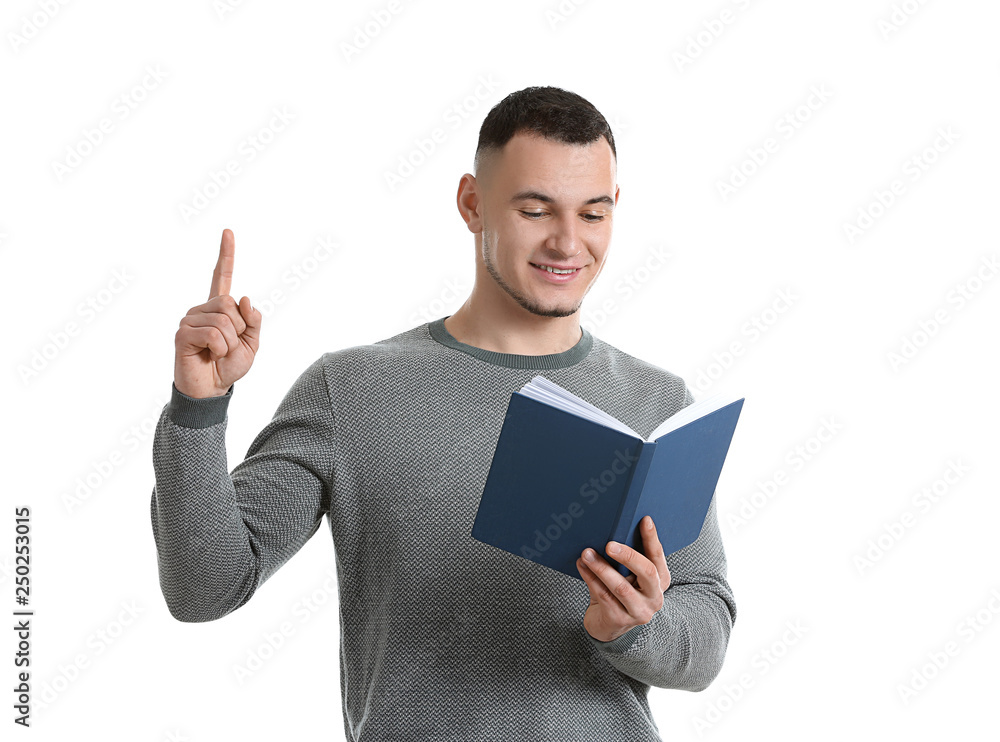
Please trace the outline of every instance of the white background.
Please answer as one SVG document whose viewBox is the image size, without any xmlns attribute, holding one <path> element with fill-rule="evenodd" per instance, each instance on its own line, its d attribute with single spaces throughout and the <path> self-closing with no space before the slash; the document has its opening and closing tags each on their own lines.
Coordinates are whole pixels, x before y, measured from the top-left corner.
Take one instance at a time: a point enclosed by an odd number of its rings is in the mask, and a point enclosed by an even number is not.
<svg viewBox="0 0 1000 742">
<path fill-rule="evenodd" d="M 454 206 L 459 178 L 470 170 L 481 119 L 506 94 L 529 85 L 556 85 L 580 93 L 605 113 L 617 138 L 620 199 L 610 260 L 584 305 L 584 322 L 599 338 L 684 377 L 697 395 L 725 389 L 747 397 L 717 495 L 738 614 L 724 669 L 701 694 L 653 688 L 649 698 L 664 739 L 963 738 L 984 727 L 995 734 L 996 661 L 1000 653 L 1000 569 L 997 556 L 997 323 L 1000 295 L 997 261 L 999 5 L 982 1 L 579 3 L 382 2 L 354 5 L 312 2 L 13 2 L 2 11 L 0 246 L 6 317 L 3 347 L 6 489 L 0 554 L 3 607 L 14 610 L 13 509 L 27 504 L 32 510 L 32 730 L 35 739 L 64 740 L 84 730 L 129 740 L 343 739 L 333 547 L 324 527 L 244 608 L 218 622 L 185 625 L 170 618 L 159 590 L 148 508 L 153 482 L 150 434 L 171 389 L 174 332 L 187 309 L 206 300 L 223 227 L 237 234 L 233 296 L 249 295 L 258 306 L 277 288 L 285 293 L 264 318 L 261 352 L 229 407 L 228 464 L 235 467 L 300 371 L 325 351 L 379 340 L 456 310 L 472 287 L 474 242 Z M 13 725 L 14 638 L 8 630 L 3 660 L 4 726 Z M 267 661 L 241 684 L 233 670 L 261 651 Z M 215 191 L 211 177 L 233 159 L 241 171 Z M 421 159 L 419 146 L 437 127 L 443 140 Z M 285 621 L 293 628 L 276 652 L 267 643 Z M 386 180 L 408 159 L 417 164 L 393 187 Z M 181 213 L 206 189 L 212 196 L 195 215 Z M 306 598 L 322 603 L 305 622 L 296 617 Z M 272 131 L 274 108 L 293 117 L 281 131 Z M 876 198 L 895 182 L 898 192 L 886 208 Z M 250 136 L 269 143 L 249 158 Z"/>
</svg>

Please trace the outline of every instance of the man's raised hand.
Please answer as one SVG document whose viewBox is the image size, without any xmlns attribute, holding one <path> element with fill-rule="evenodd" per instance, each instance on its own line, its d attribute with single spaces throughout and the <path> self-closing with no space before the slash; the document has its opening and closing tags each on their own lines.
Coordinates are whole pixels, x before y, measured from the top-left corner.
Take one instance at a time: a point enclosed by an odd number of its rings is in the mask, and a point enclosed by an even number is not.
<svg viewBox="0 0 1000 742">
<path fill-rule="evenodd" d="M 235 239 L 232 230 L 224 229 L 218 259 L 213 275 L 209 297 L 206 303 L 191 308 L 182 320 L 175 336 L 175 357 L 174 384 L 181 393 L 194 398 L 204 398 L 224 395 L 232 384 L 248 372 L 258 351 L 262 314 L 252 307 L 249 297 L 243 296 L 238 303 L 229 295 L 234 267 Z"/>
</svg>

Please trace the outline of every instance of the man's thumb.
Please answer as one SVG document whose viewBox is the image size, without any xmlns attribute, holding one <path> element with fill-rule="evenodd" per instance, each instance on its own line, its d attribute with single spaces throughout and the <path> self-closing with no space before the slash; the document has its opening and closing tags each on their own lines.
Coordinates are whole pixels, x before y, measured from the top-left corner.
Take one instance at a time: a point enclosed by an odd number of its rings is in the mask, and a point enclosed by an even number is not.
<svg viewBox="0 0 1000 742">
<path fill-rule="evenodd" d="M 240 300 L 240 310 L 247 326 L 243 334 L 255 340 L 259 338 L 259 333 L 262 322 L 262 313 L 253 307 L 252 303 L 249 297 L 245 296 Z M 246 307 L 244 307 L 243 300 L 246 299 Z"/>
</svg>

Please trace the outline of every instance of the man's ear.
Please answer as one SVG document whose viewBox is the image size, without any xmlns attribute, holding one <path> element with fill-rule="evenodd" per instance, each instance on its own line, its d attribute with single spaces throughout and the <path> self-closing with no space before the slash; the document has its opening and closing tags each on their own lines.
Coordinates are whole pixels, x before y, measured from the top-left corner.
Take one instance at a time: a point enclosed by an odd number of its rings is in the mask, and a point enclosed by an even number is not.
<svg viewBox="0 0 1000 742">
<path fill-rule="evenodd" d="M 458 209 L 470 232 L 477 234 L 482 232 L 482 221 L 480 213 L 482 202 L 477 180 L 473 175 L 467 173 L 462 176 L 458 187 L 457 198 Z"/>
</svg>

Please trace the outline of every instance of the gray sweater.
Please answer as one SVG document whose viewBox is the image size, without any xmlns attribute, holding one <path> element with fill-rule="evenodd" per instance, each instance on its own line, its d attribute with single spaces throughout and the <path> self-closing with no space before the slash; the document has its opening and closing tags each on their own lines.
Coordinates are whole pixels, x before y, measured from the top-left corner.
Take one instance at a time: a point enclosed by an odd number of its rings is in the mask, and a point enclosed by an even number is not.
<svg viewBox="0 0 1000 742">
<path fill-rule="evenodd" d="M 654 619 L 607 643 L 592 638 L 582 624 L 590 593 L 584 582 L 472 539 L 470 532 L 510 395 L 539 373 L 647 435 L 662 421 L 694 401 L 682 378 L 612 347 L 583 329 L 578 344 L 562 353 L 534 356 L 490 352 L 457 341 L 444 326 L 444 317 L 377 342 L 322 354 L 298 377 L 239 465 L 228 472 L 225 443 L 226 415 L 235 385 L 223 397 L 192 399 L 174 388 L 155 429 L 153 452 L 155 483 L 150 507 L 161 589 L 172 616 L 186 622 L 217 620 L 242 606 L 325 522 L 334 542 L 340 605 L 340 683 L 346 738 L 352 742 L 402 740 L 471 742 L 475 740 L 643 742 L 661 739 L 647 701 L 649 686 L 701 691 L 720 673 L 736 612 L 713 498 L 701 535 L 693 544 L 666 557 L 673 580 Z"/>
</svg>

